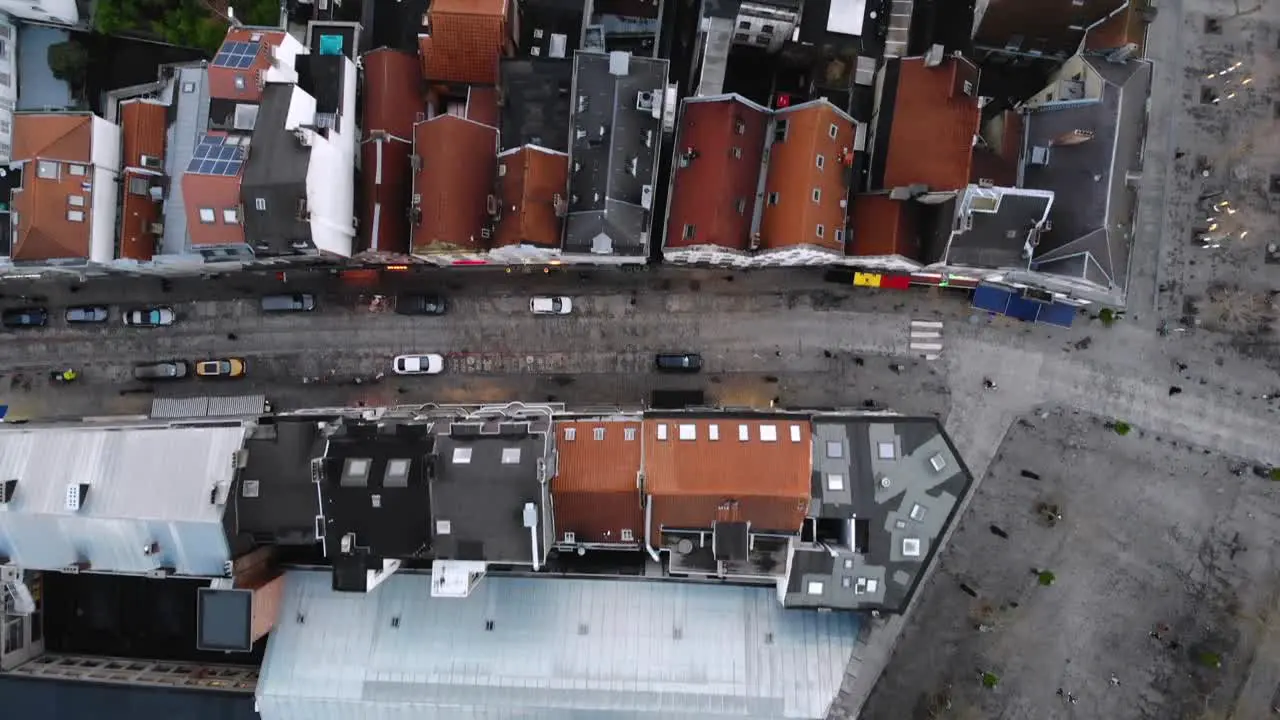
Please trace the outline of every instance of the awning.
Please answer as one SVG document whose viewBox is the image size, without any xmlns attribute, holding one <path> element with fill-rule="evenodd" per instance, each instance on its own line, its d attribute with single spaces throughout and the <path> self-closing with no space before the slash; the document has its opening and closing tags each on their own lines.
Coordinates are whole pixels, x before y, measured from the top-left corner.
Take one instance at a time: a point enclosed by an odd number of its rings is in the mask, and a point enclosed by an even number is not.
<svg viewBox="0 0 1280 720">
<path fill-rule="evenodd" d="M 265 412 L 266 398 L 263 394 L 232 396 L 204 396 L 180 398 L 157 398 L 153 400 L 150 416 L 153 418 L 178 419 L 213 417 L 251 417 L 261 415 Z"/>
<path fill-rule="evenodd" d="M 993 285 L 981 285 L 974 290 L 972 302 L 974 308 L 1004 315 L 1026 322 L 1043 323 L 1064 327 L 1070 327 L 1077 311 L 1073 306 L 1054 302 L 1044 302 L 1024 297 L 1019 290 Z"/>
</svg>

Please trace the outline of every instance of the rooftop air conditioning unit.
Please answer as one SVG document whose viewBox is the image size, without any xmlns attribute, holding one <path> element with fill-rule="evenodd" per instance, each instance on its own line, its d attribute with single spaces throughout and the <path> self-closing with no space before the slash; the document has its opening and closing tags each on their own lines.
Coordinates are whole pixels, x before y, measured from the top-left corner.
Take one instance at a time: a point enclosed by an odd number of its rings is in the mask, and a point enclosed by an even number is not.
<svg viewBox="0 0 1280 720">
<path fill-rule="evenodd" d="M 1050 159 L 1050 148 L 1045 146 L 1033 146 L 1030 159 L 1030 164 L 1038 166 L 1048 166 Z"/>
<path fill-rule="evenodd" d="M 655 105 L 655 101 L 654 92 L 649 90 L 642 90 L 637 93 L 636 106 L 637 110 L 645 112 L 653 112 Z"/>
</svg>

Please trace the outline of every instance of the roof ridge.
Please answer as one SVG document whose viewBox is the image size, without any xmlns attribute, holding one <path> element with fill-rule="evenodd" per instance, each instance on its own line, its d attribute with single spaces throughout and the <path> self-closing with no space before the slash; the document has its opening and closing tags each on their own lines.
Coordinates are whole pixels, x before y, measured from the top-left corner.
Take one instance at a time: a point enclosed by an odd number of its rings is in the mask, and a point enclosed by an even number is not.
<svg viewBox="0 0 1280 720">
<path fill-rule="evenodd" d="M 53 147 L 81 128 L 86 123 L 91 124 L 93 118 L 93 114 L 87 114 L 80 117 L 80 122 L 73 123 L 65 132 L 55 137 L 45 144 L 36 152 L 32 153 L 32 159 L 40 158 L 46 150 Z M 90 150 L 92 154 L 92 136 L 90 139 Z"/>
</svg>

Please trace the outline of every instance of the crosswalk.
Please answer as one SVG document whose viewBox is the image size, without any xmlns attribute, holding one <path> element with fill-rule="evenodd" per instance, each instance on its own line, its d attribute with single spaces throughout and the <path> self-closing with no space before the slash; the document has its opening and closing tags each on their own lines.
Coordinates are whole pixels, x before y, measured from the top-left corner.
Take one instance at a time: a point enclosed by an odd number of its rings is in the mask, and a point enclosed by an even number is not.
<svg viewBox="0 0 1280 720">
<path fill-rule="evenodd" d="M 913 354 L 921 356 L 927 360 L 934 360 L 941 356 L 943 348 L 943 322 L 939 321 L 912 320 L 910 325 L 909 348 Z"/>
</svg>

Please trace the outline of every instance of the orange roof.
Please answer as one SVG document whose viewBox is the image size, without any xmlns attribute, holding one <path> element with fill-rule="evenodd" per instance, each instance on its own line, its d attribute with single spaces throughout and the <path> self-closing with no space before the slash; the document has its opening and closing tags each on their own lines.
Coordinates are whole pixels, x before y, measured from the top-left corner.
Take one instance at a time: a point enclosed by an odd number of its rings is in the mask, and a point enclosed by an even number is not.
<svg viewBox="0 0 1280 720">
<path fill-rule="evenodd" d="M 285 34 L 281 31 L 267 31 L 249 28 L 233 28 L 228 30 L 219 53 L 227 49 L 227 43 L 257 43 L 257 51 L 248 66 L 234 68 L 210 64 L 208 69 L 209 97 L 255 103 L 260 101 L 262 93 L 261 77 L 272 64 L 272 50 L 282 44 Z M 237 85 L 238 76 L 242 87 Z M 215 62 L 219 55 L 215 53 Z"/>
<path fill-rule="evenodd" d="M 123 195 L 119 237 L 119 257 L 147 262 L 153 258 L 157 236 L 150 228 L 161 218 L 160 203 L 153 201 L 147 192 L 138 193 L 134 190 L 145 190 L 157 176 L 127 169 L 123 175 L 122 191 Z"/>
<path fill-rule="evenodd" d="M 974 136 L 979 132 L 980 114 L 976 92 L 978 71 L 969 61 L 951 56 L 938 67 L 926 67 L 923 58 L 906 58 L 899 61 L 899 75 L 895 97 L 883 183 L 884 189 L 922 183 L 935 191 L 958 190 L 968 185 L 971 179 Z M 966 94 L 963 87 L 967 81 L 974 94 Z"/>
<path fill-rule="evenodd" d="M 122 113 L 123 149 L 122 168 L 144 168 L 141 157 L 146 156 L 163 161 L 164 156 L 168 106 L 150 100 L 133 100 L 122 103 Z"/>
<path fill-rule="evenodd" d="M 1139 46 L 1139 56 L 1141 56 L 1145 38 L 1143 18 L 1137 3 L 1131 1 L 1124 10 L 1108 17 L 1087 31 L 1085 38 L 1085 49 L 1095 51 L 1109 50 L 1120 47 L 1132 42 Z"/>
<path fill-rule="evenodd" d="M 897 255 L 916 260 L 918 244 L 913 221 L 905 201 L 891 199 L 888 194 L 857 195 L 852 209 L 853 231 L 846 246 L 846 255 L 867 257 Z"/>
<path fill-rule="evenodd" d="M 807 513 L 811 495 L 811 444 L 809 423 L 803 419 L 778 416 L 765 419 L 743 417 L 703 418 L 645 418 L 644 428 L 645 491 L 654 498 L 654 528 L 710 528 L 725 507 L 732 510 L 731 516 L 750 522 L 758 530 L 798 531 Z"/>
<path fill-rule="evenodd" d="M 468 88 L 465 116 L 469 119 L 492 127 L 499 127 L 499 98 L 496 88 L 474 86 Z"/>
<path fill-rule="evenodd" d="M 423 111 L 420 65 L 415 54 L 382 48 L 363 55 L 364 81 L 363 127 L 366 138 L 361 147 L 363 171 L 360 176 L 362 188 L 360 233 L 364 249 L 396 253 L 407 252 L 409 239 L 408 211 L 410 202 L 412 138 L 417 115 Z M 386 132 L 390 137 L 368 140 L 375 131 Z"/>
<path fill-rule="evenodd" d="M 556 422 L 557 474 L 551 482 L 556 534 L 562 539 L 565 532 L 573 532 L 578 542 L 623 543 L 622 530 L 629 530 L 636 543 L 644 536 L 644 519 L 637 482 L 641 467 L 641 421 L 615 421 L 588 420 Z"/>
<path fill-rule="evenodd" d="M 417 253 L 481 252 L 488 248 L 480 233 L 488 220 L 487 201 L 494 188 L 496 170 L 497 130 L 454 115 L 442 115 L 416 125 L 414 135 L 414 152 L 420 159 L 420 168 L 414 177 L 413 194 L 420 197 L 412 233 L 412 252 Z"/>
<path fill-rule="evenodd" d="M 435 0 L 429 10 L 430 34 L 419 35 L 419 47 L 424 77 L 434 81 L 488 85 L 497 84 L 499 59 L 505 52 L 508 41 L 506 25 L 508 8 L 508 0 Z"/>
<path fill-rule="evenodd" d="M 748 249 L 766 135 L 771 117 L 767 110 L 744 102 L 735 95 L 725 99 L 712 101 L 686 101 L 676 140 L 676 156 L 689 158 L 686 162 L 677 159 L 664 247 L 671 249 L 708 245 L 740 250 Z"/>
<path fill-rule="evenodd" d="M 240 176 L 225 176 L 205 175 L 188 172 L 183 175 L 181 182 L 189 235 L 193 246 L 211 246 L 244 244 L 245 237 L 240 216 Z M 223 211 L 236 209 L 236 222 L 228 222 Z M 200 212 L 212 210 L 212 222 L 208 217 L 202 218 Z"/>
<path fill-rule="evenodd" d="M 35 113 L 14 115 L 12 160 L 28 162 L 23 172 L 22 187 L 13 194 L 13 209 L 18 215 L 17 239 L 10 254 L 14 260 L 33 261 L 90 257 L 91 224 L 93 216 L 92 193 L 85 189 L 84 184 L 92 181 L 93 116 L 88 114 Z M 41 165 L 50 171 L 50 175 L 41 178 Z"/>
<path fill-rule="evenodd" d="M 772 249 L 801 245 L 814 245 L 841 252 L 847 211 L 844 206 L 852 176 L 851 170 L 856 124 L 827 101 L 818 100 L 775 112 L 776 123 L 787 122 L 785 139 L 779 141 L 776 137 L 770 148 L 769 166 L 767 171 L 765 203 L 760 228 L 761 248 Z"/>
<path fill-rule="evenodd" d="M 541 247 L 556 248 L 560 246 L 562 219 L 556 212 L 555 203 L 557 196 L 564 198 L 568 181 L 568 155 L 535 146 L 525 146 L 501 155 L 499 162 L 499 182 L 501 217 L 495 232 L 494 247 L 501 247 L 522 244 L 531 244 Z"/>
</svg>

